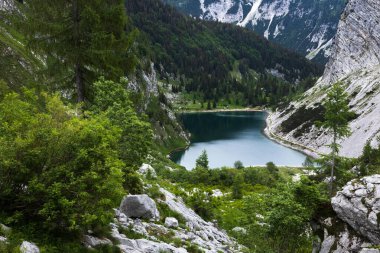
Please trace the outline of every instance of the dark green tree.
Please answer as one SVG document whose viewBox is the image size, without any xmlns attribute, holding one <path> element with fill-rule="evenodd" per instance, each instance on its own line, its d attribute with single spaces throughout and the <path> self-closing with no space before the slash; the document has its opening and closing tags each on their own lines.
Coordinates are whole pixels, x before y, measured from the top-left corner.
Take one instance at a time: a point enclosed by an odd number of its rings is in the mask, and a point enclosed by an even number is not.
<svg viewBox="0 0 380 253">
<path fill-rule="evenodd" d="M 203 150 L 200 156 L 197 158 L 196 163 L 196 167 L 208 168 L 209 161 L 208 160 L 208 156 L 206 150 Z"/>
<path fill-rule="evenodd" d="M 241 199 L 243 196 L 243 187 L 244 179 L 242 174 L 238 173 L 239 174 L 236 174 L 233 181 L 232 190 L 232 198 L 235 199 Z"/>
<path fill-rule="evenodd" d="M 336 159 L 339 153 L 340 146 L 337 141 L 352 134 L 349 127 L 349 121 L 353 114 L 350 110 L 348 96 L 343 87 L 342 88 L 342 83 L 337 83 L 333 84 L 331 88 L 327 94 L 327 99 L 324 105 L 325 109 L 324 122 L 317 122 L 322 128 L 326 129 L 329 134 L 332 134 L 333 138 L 331 143 L 329 146 L 331 149 L 330 157 L 331 161 L 330 184 L 330 196 L 332 196 L 333 192 L 334 171 L 336 166 Z"/>
<path fill-rule="evenodd" d="M 237 160 L 236 162 L 235 160 L 234 167 L 234 168 L 239 169 L 243 169 L 244 167 L 243 163 L 239 160 Z"/>
<path fill-rule="evenodd" d="M 129 70 L 133 69 L 134 59 L 132 52 L 133 42 L 136 32 L 131 30 L 128 37 L 126 31 L 127 19 L 123 0 L 96 0 L 92 1 L 80 0 L 54 0 L 50 1 L 38 0 L 30 0 L 20 6 L 22 21 L 20 26 L 26 36 L 28 46 L 36 53 L 40 55 L 45 59 L 48 73 L 52 78 L 53 85 L 65 83 L 67 88 L 71 90 L 75 85 L 77 101 L 82 102 L 90 98 L 91 86 L 98 76 L 102 75 L 109 79 L 117 80 Z"/>
</svg>

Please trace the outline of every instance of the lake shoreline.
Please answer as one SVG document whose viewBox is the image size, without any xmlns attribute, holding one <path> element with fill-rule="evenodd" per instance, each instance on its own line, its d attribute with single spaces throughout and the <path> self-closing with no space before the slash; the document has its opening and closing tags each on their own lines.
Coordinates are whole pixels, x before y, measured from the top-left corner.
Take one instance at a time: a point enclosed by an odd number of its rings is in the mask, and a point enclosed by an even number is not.
<svg viewBox="0 0 380 253">
<path fill-rule="evenodd" d="M 266 137 L 278 143 L 283 146 L 287 147 L 300 152 L 314 159 L 317 159 L 324 155 L 308 147 L 286 140 L 283 138 L 279 136 L 272 131 L 272 121 L 270 120 L 270 116 L 271 112 L 269 111 L 265 111 L 269 114 L 268 115 L 266 119 L 266 126 L 263 132 Z"/>
<path fill-rule="evenodd" d="M 189 121 L 195 126 L 195 129 L 199 128 L 205 122 L 210 122 L 209 120 L 215 117 L 221 119 L 218 114 L 218 112 L 231 112 L 232 118 L 234 118 L 235 112 L 249 113 L 243 115 L 250 115 L 250 112 L 254 113 L 257 112 L 260 116 L 256 120 L 263 123 L 255 123 L 251 126 L 252 122 L 248 121 L 249 127 L 253 126 L 256 130 L 249 134 L 249 137 L 243 138 L 241 143 L 236 143 L 240 146 L 235 148 L 240 149 L 238 148 L 243 147 L 242 154 L 246 153 L 246 150 L 257 150 L 251 154 L 256 154 L 260 153 L 262 154 L 259 157 L 252 159 L 251 155 L 250 155 L 245 158 L 239 158 L 240 153 L 235 154 L 235 149 L 230 150 L 227 154 L 222 152 L 223 161 L 218 161 L 213 158 L 216 167 L 227 166 L 235 160 L 242 160 L 246 166 L 265 166 L 266 162 L 272 161 L 281 166 L 293 167 L 298 168 L 303 166 L 301 165 L 306 157 L 310 155 L 309 153 L 302 152 L 302 150 L 296 149 L 294 148 L 274 140 L 267 135 L 264 131 L 266 127 L 266 121 L 269 111 L 261 109 L 259 110 L 256 108 L 245 108 L 241 109 L 224 109 L 203 111 L 206 113 L 215 114 L 209 118 L 208 114 L 204 114 L 200 119 L 199 117 L 203 114 L 200 111 L 192 112 L 186 111 L 183 115 L 187 118 L 191 119 L 195 117 L 199 122 L 193 123 L 193 120 Z M 193 146 L 192 144 L 197 143 L 197 141 L 192 141 L 189 146 L 185 146 L 177 148 L 173 150 L 169 153 L 169 156 L 173 161 L 178 162 L 177 157 L 181 156 L 181 154 L 178 156 L 177 152 L 186 152 L 188 158 L 184 160 L 185 162 L 183 165 L 181 161 L 179 164 L 185 167 L 189 167 L 186 163 L 189 158 L 194 160 L 197 156 L 194 156 L 194 150 L 198 149 L 197 145 Z M 250 144 L 252 140 L 250 136 L 257 136 L 258 132 L 260 132 L 259 143 L 259 147 L 256 143 Z M 224 120 L 222 120 L 223 124 L 220 126 L 228 126 L 228 128 L 231 128 L 236 120 L 235 118 L 232 122 L 226 125 Z M 208 132 L 212 132 L 212 136 L 215 136 L 215 132 L 219 128 L 217 127 L 210 130 L 209 128 Z M 272 147 L 273 144 L 270 144 L 271 149 L 267 150 L 266 153 L 262 153 L 268 147 L 268 142 L 272 142 L 275 146 Z M 274 153 L 275 152 L 282 152 L 275 156 L 271 155 L 272 149 Z M 228 133 L 229 130 L 222 128 L 218 131 L 222 130 L 223 133 Z M 247 121 L 243 121 L 237 124 L 238 128 L 242 127 L 241 123 L 246 122 L 247 124 Z M 276 144 L 279 144 L 284 148 L 275 148 Z M 294 151 L 287 151 L 282 149 L 286 148 Z M 201 143 L 208 143 L 202 139 Z M 199 114 L 199 116 L 192 116 L 192 113 L 194 113 L 194 115 Z M 199 137 L 199 129 L 196 135 Z M 220 145 L 214 143 L 210 145 Z M 188 148 L 190 150 L 189 153 L 187 152 Z M 212 146 L 209 150 L 213 150 Z M 300 153 L 298 155 L 293 152 Z M 296 160 L 292 160 L 294 156 Z M 193 133 L 192 130 L 187 130 Z M 215 126 L 218 126 L 217 122 Z M 257 132 L 257 134 L 251 134 Z M 230 159 L 231 161 L 227 160 L 225 159 Z M 232 120 L 230 118 L 229 122 Z M 230 141 L 228 139 L 224 140 Z M 262 142 L 262 146 L 260 146 Z"/>
<path fill-rule="evenodd" d="M 181 114 L 192 113 L 206 113 L 225 112 L 267 112 L 267 109 L 253 108 L 246 107 L 248 108 L 243 108 L 225 109 L 219 109 L 201 110 L 187 110 L 177 111 L 175 112 Z"/>
</svg>

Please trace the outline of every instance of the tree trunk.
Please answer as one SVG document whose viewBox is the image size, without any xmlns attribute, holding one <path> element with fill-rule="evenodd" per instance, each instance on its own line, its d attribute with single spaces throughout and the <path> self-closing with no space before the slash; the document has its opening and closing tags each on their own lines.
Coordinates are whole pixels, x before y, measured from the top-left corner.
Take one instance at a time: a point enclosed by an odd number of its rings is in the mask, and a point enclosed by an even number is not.
<svg viewBox="0 0 380 253">
<path fill-rule="evenodd" d="M 336 150 L 336 143 L 337 139 L 336 132 L 334 129 L 333 145 L 332 146 L 332 164 L 331 168 L 330 183 L 330 197 L 334 196 L 333 195 L 333 190 L 334 172 L 335 168 Z"/>
<path fill-rule="evenodd" d="M 83 78 L 83 72 L 81 67 L 80 64 L 77 63 L 75 67 L 75 78 L 77 93 L 77 99 L 78 103 L 84 102 L 85 98 L 85 92 Z"/>
<path fill-rule="evenodd" d="M 84 102 L 85 98 L 85 87 L 83 75 L 83 69 L 80 62 L 80 58 L 78 54 L 75 57 L 75 82 L 77 93 L 77 99 L 78 103 Z M 79 53 L 80 51 L 80 17 L 78 4 L 78 0 L 74 0 L 73 3 L 73 30 L 74 44 L 75 52 Z"/>
</svg>

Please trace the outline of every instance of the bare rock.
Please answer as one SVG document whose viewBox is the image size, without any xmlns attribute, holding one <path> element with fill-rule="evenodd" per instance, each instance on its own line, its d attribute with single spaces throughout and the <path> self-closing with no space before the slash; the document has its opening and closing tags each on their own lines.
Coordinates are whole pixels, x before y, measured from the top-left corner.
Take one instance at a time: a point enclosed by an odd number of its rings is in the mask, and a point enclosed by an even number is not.
<svg viewBox="0 0 380 253">
<path fill-rule="evenodd" d="M 120 207 L 120 211 L 126 215 L 127 217 L 134 218 L 138 218 L 158 220 L 160 216 L 155 202 L 148 195 L 144 194 L 140 195 L 128 195 L 124 197 L 121 203 Z"/>
</svg>

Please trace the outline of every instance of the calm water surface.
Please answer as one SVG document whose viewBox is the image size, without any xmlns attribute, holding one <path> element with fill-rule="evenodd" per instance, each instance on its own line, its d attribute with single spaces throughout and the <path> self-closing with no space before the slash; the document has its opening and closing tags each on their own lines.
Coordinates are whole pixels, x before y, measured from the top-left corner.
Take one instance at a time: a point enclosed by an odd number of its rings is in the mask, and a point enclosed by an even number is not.
<svg viewBox="0 0 380 253">
<path fill-rule="evenodd" d="M 266 112 L 211 112 L 209 113 L 187 113 L 182 115 L 181 118 L 186 129 L 192 134 L 191 145 L 187 150 L 180 151 L 172 154 L 172 159 L 177 163 L 189 169 L 195 168 L 195 162 L 204 149 L 207 151 L 210 167 L 215 168 L 225 166 L 233 166 L 234 162 L 238 160 L 242 161 L 244 166 L 255 165 L 263 165 L 272 160 L 276 165 L 297 166 L 301 166 L 305 159 L 305 155 L 299 152 L 283 146 L 267 138 L 263 133 L 265 126 Z"/>
</svg>

